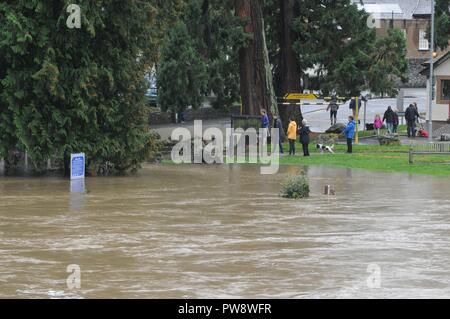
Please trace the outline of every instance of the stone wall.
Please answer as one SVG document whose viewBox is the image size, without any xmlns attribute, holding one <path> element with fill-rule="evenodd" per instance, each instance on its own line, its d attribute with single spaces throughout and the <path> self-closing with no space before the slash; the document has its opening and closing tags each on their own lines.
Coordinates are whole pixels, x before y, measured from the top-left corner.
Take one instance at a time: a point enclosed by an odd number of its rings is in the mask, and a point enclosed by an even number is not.
<svg viewBox="0 0 450 319">
<path fill-rule="evenodd" d="M 408 83 L 403 83 L 399 78 L 396 82 L 396 85 L 401 88 L 422 88 L 426 87 L 427 77 L 419 73 L 425 68 L 421 65 L 429 60 L 426 59 L 416 58 L 408 59 L 408 74 L 407 72 Z"/>
</svg>

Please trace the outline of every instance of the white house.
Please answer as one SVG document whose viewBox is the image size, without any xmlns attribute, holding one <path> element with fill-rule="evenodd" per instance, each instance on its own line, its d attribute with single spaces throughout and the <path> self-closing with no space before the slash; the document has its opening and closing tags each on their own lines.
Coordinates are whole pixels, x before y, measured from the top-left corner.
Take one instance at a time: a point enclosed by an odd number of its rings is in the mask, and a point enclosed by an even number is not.
<svg viewBox="0 0 450 319">
<path fill-rule="evenodd" d="M 434 60 L 434 77 L 433 81 L 434 87 L 433 93 L 432 116 L 433 124 L 436 124 L 436 128 L 446 124 L 450 123 L 450 51 Z M 431 82 L 429 76 L 429 63 L 426 63 L 426 69 L 421 73 L 427 76 L 427 91 L 429 95 Z"/>
</svg>

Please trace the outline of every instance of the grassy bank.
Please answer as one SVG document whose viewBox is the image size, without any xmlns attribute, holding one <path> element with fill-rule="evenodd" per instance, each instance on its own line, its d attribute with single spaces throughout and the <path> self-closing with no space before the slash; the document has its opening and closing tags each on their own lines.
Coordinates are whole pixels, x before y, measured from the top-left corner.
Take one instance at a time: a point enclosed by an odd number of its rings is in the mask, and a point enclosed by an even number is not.
<svg viewBox="0 0 450 319">
<path fill-rule="evenodd" d="M 364 169 L 373 171 L 396 172 L 442 176 L 450 176 L 450 165 L 445 165 L 444 162 L 450 163 L 450 156 L 446 155 L 442 156 L 438 155 L 428 156 L 415 156 L 416 164 L 409 164 L 409 153 L 408 155 L 409 146 L 389 146 L 367 145 L 354 145 L 354 154 L 346 154 L 346 145 L 336 145 L 336 154 L 321 154 L 315 150 L 313 145 L 311 145 L 311 157 L 301 157 L 301 145 L 297 145 L 298 156 L 293 156 L 285 155 L 280 158 L 280 165 L 322 165 L 349 168 Z"/>
</svg>

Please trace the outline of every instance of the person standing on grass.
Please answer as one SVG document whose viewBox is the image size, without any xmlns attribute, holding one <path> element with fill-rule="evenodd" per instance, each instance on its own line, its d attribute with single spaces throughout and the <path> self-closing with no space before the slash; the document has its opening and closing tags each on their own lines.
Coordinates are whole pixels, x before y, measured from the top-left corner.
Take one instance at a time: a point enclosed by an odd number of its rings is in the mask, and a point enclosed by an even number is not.
<svg viewBox="0 0 450 319">
<path fill-rule="evenodd" d="M 395 116 L 394 111 L 393 111 L 391 106 L 389 106 L 383 117 L 383 122 L 386 122 L 387 130 L 388 130 L 388 134 L 392 134 L 394 130 L 394 126 Z"/>
<path fill-rule="evenodd" d="M 268 142 L 267 141 L 269 126 L 269 118 L 266 110 L 262 108 L 261 113 L 261 122 L 262 132 L 260 135 L 260 145 L 264 145 Z"/>
<path fill-rule="evenodd" d="M 288 132 L 289 148 L 289 155 L 291 155 L 295 156 L 296 151 L 295 142 L 296 144 L 297 134 L 297 124 L 293 117 L 290 117 L 290 123 L 288 128 Z"/>
<path fill-rule="evenodd" d="M 274 118 L 274 128 L 279 130 L 279 146 L 280 154 L 284 154 L 283 145 L 283 143 L 285 139 L 285 132 L 283 128 L 281 120 L 277 114 Z"/>
<path fill-rule="evenodd" d="M 310 155 L 309 150 L 310 136 L 310 132 L 311 132 L 306 120 L 303 120 L 301 126 L 299 130 L 300 140 L 301 145 L 302 143 L 303 152 L 305 157 L 309 157 Z"/>
<path fill-rule="evenodd" d="M 375 117 L 374 122 L 374 128 L 377 134 L 377 136 L 380 136 L 380 131 L 382 127 L 383 123 L 380 115 L 378 113 Z"/>
<path fill-rule="evenodd" d="M 347 145 L 348 149 L 347 152 L 348 154 L 352 154 L 353 152 L 353 138 L 355 137 L 355 133 L 356 123 L 353 116 L 349 116 L 348 121 L 348 123 L 343 133 L 344 133 L 345 136 L 347 140 Z"/>
<path fill-rule="evenodd" d="M 335 97 L 334 96 L 331 102 L 328 106 L 327 109 L 330 113 L 331 126 L 335 125 L 337 122 L 337 115 L 339 108 L 339 106 Z"/>
<path fill-rule="evenodd" d="M 410 104 L 408 108 L 406 109 L 405 113 L 405 117 L 407 124 L 407 130 L 408 138 L 415 138 L 416 136 L 416 122 L 417 120 L 420 116 L 416 108 L 413 104 Z"/>
</svg>

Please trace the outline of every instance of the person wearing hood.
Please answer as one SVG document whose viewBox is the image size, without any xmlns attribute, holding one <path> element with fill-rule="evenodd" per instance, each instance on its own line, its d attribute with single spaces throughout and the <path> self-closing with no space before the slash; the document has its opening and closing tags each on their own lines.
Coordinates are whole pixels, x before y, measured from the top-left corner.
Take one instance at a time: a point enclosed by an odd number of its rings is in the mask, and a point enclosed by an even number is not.
<svg viewBox="0 0 450 319">
<path fill-rule="evenodd" d="M 395 114 L 391 106 L 389 106 L 383 117 L 383 122 L 386 122 L 386 126 L 389 134 L 391 134 L 394 132 Z"/>
<path fill-rule="evenodd" d="M 348 154 L 352 154 L 353 152 L 353 138 L 355 137 L 355 133 L 356 123 L 353 116 L 349 116 L 348 121 L 348 123 L 343 133 L 345 136 L 347 140 L 347 145 L 348 149 L 347 152 Z"/>
<path fill-rule="evenodd" d="M 299 130 L 300 140 L 301 145 L 302 143 L 303 152 L 305 157 L 309 157 L 310 155 L 309 151 L 310 137 L 310 132 L 311 132 L 306 120 L 303 120 Z"/>
</svg>

